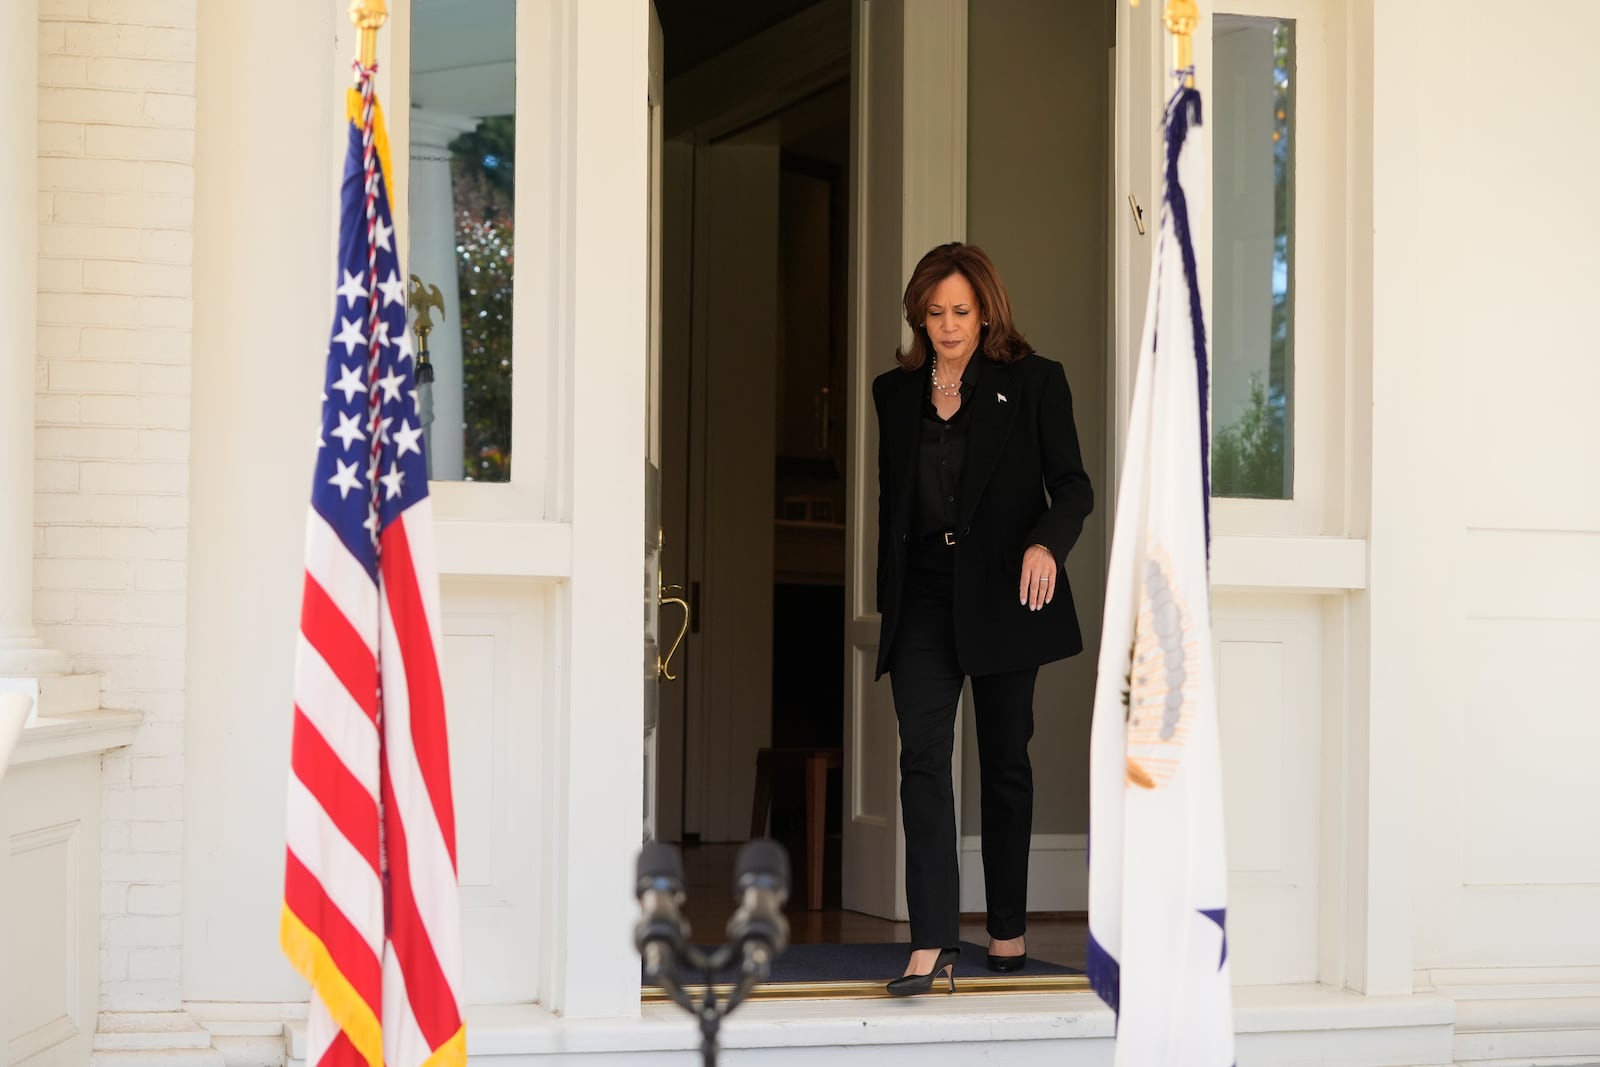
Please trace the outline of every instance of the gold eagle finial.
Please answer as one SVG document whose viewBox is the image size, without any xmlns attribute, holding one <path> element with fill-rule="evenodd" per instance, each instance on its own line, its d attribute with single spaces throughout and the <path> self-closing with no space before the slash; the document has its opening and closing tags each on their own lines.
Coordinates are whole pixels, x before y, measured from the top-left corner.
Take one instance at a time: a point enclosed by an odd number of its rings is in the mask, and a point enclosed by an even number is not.
<svg viewBox="0 0 1600 1067">
<path fill-rule="evenodd" d="M 445 303 L 438 285 L 426 284 L 415 274 L 411 274 L 408 296 L 408 303 L 415 313 L 415 321 L 413 328 L 419 339 L 419 347 L 422 352 L 427 352 L 427 338 L 434 325 L 429 309 L 437 310 L 442 321 L 445 315 Z"/>
</svg>

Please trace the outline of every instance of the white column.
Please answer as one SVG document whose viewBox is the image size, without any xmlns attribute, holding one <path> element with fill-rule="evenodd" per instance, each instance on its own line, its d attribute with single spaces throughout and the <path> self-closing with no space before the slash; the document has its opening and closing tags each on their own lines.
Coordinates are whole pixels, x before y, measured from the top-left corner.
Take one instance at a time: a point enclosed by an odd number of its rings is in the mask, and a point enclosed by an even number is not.
<svg viewBox="0 0 1600 1067">
<path fill-rule="evenodd" d="M 553 834 L 546 851 L 555 915 L 540 948 L 555 969 L 540 1001 L 569 1019 L 633 1016 L 639 1012 L 637 956 L 623 938 L 596 937 L 593 932 L 627 927 L 639 913 L 631 885 L 643 824 L 643 699 L 639 673 L 640 597 L 638 568 L 644 517 L 648 217 L 648 12 L 633 0 L 585 0 L 569 4 L 562 31 L 567 38 L 564 129 L 570 148 L 559 158 L 566 175 L 563 208 L 571 236 L 549 252 L 560 256 L 560 314 L 571 326 L 563 330 L 561 379 L 570 385 L 569 440 L 572 571 L 564 592 L 568 609 L 567 660 L 560 679 L 565 718 L 550 735 L 559 748 L 547 829 Z"/>
<path fill-rule="evenodd" d="M 38 208 L 37 158 L 38 0 L 6 0 L 0 7 L 0 69 L 6 72 L 0 99 L 0 145 L 0 232 L 8 235 L 0 255 L 0 678 L 61 672 L 65 657 L 45 650 L 33 626 L 33 524 Z"/>
<path fill-rule="evenodd" d="M 1357 667 L 1355 710 L 1346 732 L 1352 746 L 1348 776 L 1353 801 L 1348 836 L 1353 856 L 1342 885 L 1348 897 L 1347 986 L 1370 996 L 1410 994 L 1416 983 L 1414 884 L 1419 871 L 1418 795 L 1427 782 L 1419 751 L 1428 709 L 1441 689 L 1428 675 L 1427 643 L 1417 637 L 1438 627 L 1455 575 L 1446 564 L 1454 504 L 1450 482 L 1418 475 L 1432 471 L 1432 426 L 1417 418 L 1418 401 L 1439 391 L 1427 372 L 1428 335 L 1415 280 L 1427 275 L 1425 228 L 1415 205 L 1430 194 L 1421 176 L 1428 147 L 1414 133 L 1429 118 L 1423 73 L 1410 56 L 1415 42 L 1428 37 L 1430 20 L 1421 5 L 1361 1 L 1348 7 L 1354 46 L 1350 100 L 1358 131 L 1368 123 L 1373 132 L 1369 155 L 1358 142 L 1350 155 L 1356 189 L 1366 168 L 1366 187 L 1353 197 L 1352 233 L 1360 233 L 1354 279 L 1370 261 L 1370 278 L 1353 297 L 1357 314 L 1370 310 L 1371 331 L 1365 345 L 1358 331 L 1352 352 L 1370 351 L 1370 362 L 1356 378 L 1357 389 L 1371 390 L 1349 409 L 1370 420 L 1370 448 L 1356 471 L 1370 478 L 1368 590 L 1354 598 L 1354 639 L 1368 650 L 1364 676 Z M 1370 190 L 1370 222 L 1361 218 L 1366 190 Z"/>
<path fill-rule="evenodd" d="M 431 314 L 435 325 L 428 342 L 436 377 L 433 392 L 434 421 L 427 432 L 431 478 L 438 480 L 461 480 L 463 476 L 463 371 L 460 305 L 458 287 L 453 190 L 448 145 L 456 137 L 477 127 L 479 119 L 415 108 L 410 113 L 410 239 L 409 270 L 426 285 L 438 287 L 446 307 L 442 323 L 436 310 Z"/>
</svg>

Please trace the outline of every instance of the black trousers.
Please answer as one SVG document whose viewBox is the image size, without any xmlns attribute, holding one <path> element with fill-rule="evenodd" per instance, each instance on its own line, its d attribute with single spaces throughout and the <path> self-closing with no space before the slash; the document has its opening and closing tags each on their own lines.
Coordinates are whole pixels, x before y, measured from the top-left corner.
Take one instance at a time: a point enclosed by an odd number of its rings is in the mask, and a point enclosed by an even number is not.
<svg viewBox="0 0 1600 1067">
<path fill-rule="evenodd" d="M 888 664 L 900 735 L 901 796 L 906 846 L 906 887 L 913 948 L 954 947 L 959 941 L 959 872 L 952 771 L 956 709 L 965 679 L 955 645 L 952 575 L 953 550 L 937 542 L 911 545 L 900 620 Z M 1032 776 L 1027 746 L 1033 733 L 1033 697 L 1037 668 L 971 678 L 981 774 L 981 826 L 988 934 L 995 939 L 1019 938 L 1026 930 L 1026 896 L 1033 801 Z"/>
</svg>

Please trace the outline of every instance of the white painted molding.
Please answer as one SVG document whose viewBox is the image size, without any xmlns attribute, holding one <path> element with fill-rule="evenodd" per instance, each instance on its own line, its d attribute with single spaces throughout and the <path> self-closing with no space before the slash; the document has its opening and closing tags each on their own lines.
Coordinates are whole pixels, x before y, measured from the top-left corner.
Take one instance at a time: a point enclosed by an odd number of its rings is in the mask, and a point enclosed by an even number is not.
<svg viewBox="0 0 1600 1067">
<path fill-rule="evenodd" d="M 1212 548 L 1212 588 L 1229 590 L 1244 589 L 1302 592 L 1336 592 L 1365 589 L 1367 585 L 1367 541 L 1359 539 L 1324 537 L 1221 536 L 1214 538 Z"/>
<path fill-rule="evenodd" d="M 435 522 L 436 553 L 440 575 L 448 577 L 508 577 L 556 580 L 570 578 L 572 568 L 572 527 L 570 523 L 524 521 L 463 520 L 440 519 Z"/>
<path fill-rule="evenodd" d="M 104 710 L 38 718 L 23 733 L 11 760 L 12 766 L 65 759 L 125 746 L 132 743 L 134 731 L 143 718 L 142 713 L 128 710 Z"/>
<path fill-rule="evenodd" d="M 1088 905 L 1087 834 L 1034 834 L 1030 843 L 1028 906 L 1030 911 L 1058 912 L 1086 911 Z M 961 874 L 960 907 L 963 913 L 986 911 L 980 836 L 971 835 L 961 838 L 960 870 Z"/>
<path fill-rule="evenodd" d="M 1495 967 L 1441 969 L 1416 973 L 1417 988 L 1428 988 L 1455 1003 L 1456 1019 L 1452 1054 L 1457 1064 L 1489 1063 L 1502 1067 L 1525 1064 L 1593 1063 L 1600 1059 L 1600 967 L 1511 968 Z"/>
<path fill-rule="evenodd" d="M 1537 991 L 1560 991 L 1560 995 L 1568 995 L 1573 991 L 1584 991 L 1584 995 L 1600 995 L 1600 965 L 1587 966 L 1435 968 L 1418 970 L 1415 974 L 1416 991 L 1438 992 L 1457 997 L 1470 995 L 1519 997 L 1537 995 Z"/>
</svg>

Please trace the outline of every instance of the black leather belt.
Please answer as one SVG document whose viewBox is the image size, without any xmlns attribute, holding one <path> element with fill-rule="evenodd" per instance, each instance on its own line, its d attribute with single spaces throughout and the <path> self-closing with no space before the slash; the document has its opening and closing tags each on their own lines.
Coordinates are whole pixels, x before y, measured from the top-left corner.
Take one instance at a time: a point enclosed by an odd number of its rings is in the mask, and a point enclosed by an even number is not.
<svg viewBox="0 0 1600 1067">
<path fill-rule="evenodd" d="M 908 540 L 914 543 L 925 544 L 941 544 L 947 546 L 955 546 L 962 536 L 955 531 L 943 531 L 910 536 Z"/>
</svg>

